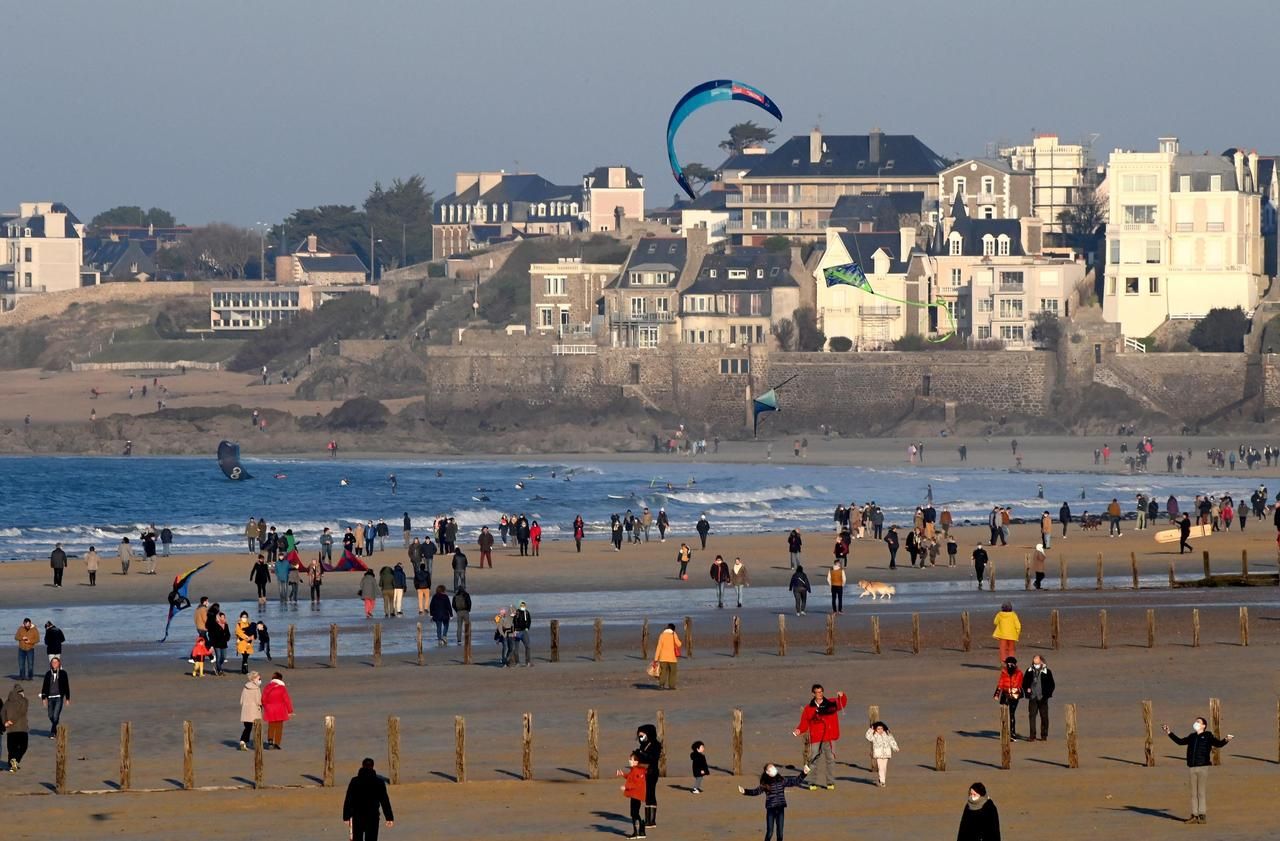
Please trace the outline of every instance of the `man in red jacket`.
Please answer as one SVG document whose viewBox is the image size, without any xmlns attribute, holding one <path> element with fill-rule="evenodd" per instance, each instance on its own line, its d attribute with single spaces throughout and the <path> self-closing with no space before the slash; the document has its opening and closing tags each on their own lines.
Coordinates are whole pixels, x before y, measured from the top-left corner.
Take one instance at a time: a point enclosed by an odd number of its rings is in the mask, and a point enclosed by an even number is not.
<svg viewBox="0 0 1280 841">
<path fill-rule="evenodd" d="M 811 791 L 823 787 L 834 791 L 834 758 L 833 743 L 840 738 L 838 715 L 846 706 L 847 698 L 843 692 L 838 692 L 834 700 L 826 698 L 823 686 L 815 683 L 812 687 L 812 700 L 804 707 L 799 725 L 793 732 L 794 737 L 807 733 L 811 744 L 817 744 L 817 750 L 810 761 L 814 768 L 815 775 L 808 786 Z M 820 757 L 823 761 L 818 763 Z"/>
</svg>

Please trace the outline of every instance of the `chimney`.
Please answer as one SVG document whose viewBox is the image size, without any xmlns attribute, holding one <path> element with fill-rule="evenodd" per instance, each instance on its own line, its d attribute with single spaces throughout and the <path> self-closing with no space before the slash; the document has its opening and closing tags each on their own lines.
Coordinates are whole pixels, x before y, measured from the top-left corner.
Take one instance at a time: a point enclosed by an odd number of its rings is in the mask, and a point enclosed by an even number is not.
<svg viewBox="0 0 1280 841">
<path fill-rule="evenodd" d="M 1173 136 L 1166 136 L 1158 138 L 1158 148 L 1161 153 L 1175 155 L 1179 154 L 1179 141 L 1177 137 Z"/>
<path fill-rule="evenodd" d="M 1234 154 L 1234 163 L 1236 186 L 1236 191 L 1243 191 L 1244 187 L 1244 175 L 1245 155 L 1241 150 L 1237 149 Z"/>
<path fill-rule="evenodd" d="M 460 195 L 478 183 L 479 178 L 479 173 L 473 172 L 457 172 L 455 175 L 455 194 Z"/>
<path fill-rule="evenodd" d="M 316 253 L 318 250 L 318 237 L 314 234 L 308 234 L 306 241 L 306 251 L 309 253 Z"/>
<path fill-rule="evenodd" d="M 701 223 L 693 227 L 686 228 L 685 234 L 686 242 L 686 262 L 680 277 L 677 282 L 680 289 L 686 288 L 688 283 L 683 282 L 687 279 L 690 283 L 700 269 L 702 262 L 708 251 L 708 230 L 705 223 Z"/>
<path fill-rule="evenodd" d="M 900 239 L 899 243 L 900 251 L 900 259 L 905 262 L 909 259 L 910 254 L 916 243 L 916 228 L 904 226 L 900 228 Z"/>
<path fill-rule="evenodd" d="M 1259 177 L 1258 173 L 1259 155 L 1255 149 L 1248 154 L 1248 162 L 1252 185 L 1250 189 L 1254 192 L 1259 192 Z"/>
<path fill-rule="evenodd" d="M 479 192 L 482 196 L 500 183 L 504 175 L 504 171 L 498 171 L 494 172 L 482 172 L 478 174 Z"/>
<path fill-rule="evenodd" d="M 1025 217 L 1019 220 L 1021 243 L 1024 254 L 1031 256 L 1039 255 L 1043 249 L 1042 222 L 1038 217 Z"/>
<path fill-rule="evenodd" d="M 881 150 L 883 135 L 880 129 L 877 127 L 872 129 L 868 137 L 868 161 L 870 165 L 879 166 L 881 159 Z"/>
<path fill-rule="evenodd" d="M 809 162 L 812 164 L 819 164 L 822 158 L 823 142 L 823 137 L 820 129 L 816 127 L 810 132 L 809 139 Z"/>
</svg>

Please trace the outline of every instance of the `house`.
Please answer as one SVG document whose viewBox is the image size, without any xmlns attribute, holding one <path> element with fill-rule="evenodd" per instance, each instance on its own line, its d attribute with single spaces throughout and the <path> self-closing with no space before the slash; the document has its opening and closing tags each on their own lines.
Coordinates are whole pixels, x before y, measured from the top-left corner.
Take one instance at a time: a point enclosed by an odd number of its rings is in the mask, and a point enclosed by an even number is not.
<svg viewBox="0 0 1280 841">
<path fill-rule="evenodd" d="M 729 253 L 708 255 L 704 258 L 693 282 L 680 293 L 680 330 L 682 341 L 689 344 L 761 345 L 772 342 L 772 329 L 781 319 L 789 319 L 800 304 L 800 284 L 793 273 L 791 252 L 774 252 L 753 248 L 738 248 Z"/>
<path fill-rule="evenodd" d="M 280 256 L 276 260 L 276 278 L 279 283 L 328 286 L 364 286 L 368 279 L 368 270 L 361 258 L 354 254 L 334 253 L 320 249 L 316 235 L 312 234 L 306 237 L 300 249 L 292 254 Z"/>
<path fill-rule="evenodd" d="M 1008 162 L 998 159 L 967 159 L 946 168 L 939 175 L 940 204 L 944 210 L 949 210 L 958 200 L 971 219 L 1017 219 L 1032 213 L 1032 174 L 1024 171 L 1015 171 Z"/>
<path fill-rule="evenodd" d="M 158 272 L 154 255 L 154 243 L 150 252 L 147 248 L 146 241 L 138 239 L 87 239 L 85 245 L 91 247 L 84 258 L 86 266 L 100 274 L 101 282 L 126 281 L 145 281 L 154 278 Z"/>
<path fill-rule="evenodd" d="M 550 235 L 563 236 L 583 230 L 584 187 L 557 185 L 536 174 L 496 172 L 460 172 L 455 175 L 455 191 L 436 202 L 433 211 L 433 255 L 442 258 L 471 251 L 491 243 L 518 236 Z"/>
<path fill-rule="evenodd" d="M 925 306 L 929 293 L 924 264 L 911 260 L 917 249 L 915 228 L 904 227 L 897 232 L 857 233 L 829 226 L 826 230 L 826 247 L 813 273 L 816 284 L 816 311 L 818 323 L 828 338 L 843 337 L 850 339 L 857 350 L 880 350 L 906 335 L 929 333 L 930 318 Z M 845 284 L 827 285 L 824 269 L 853 262 L 860 266 L 876 295 L 857 287 Z"/>
<path fill-rule="evenodd" d="M 643 177 L 626 166 L 597 167 L 583 177 L 584 215 L 587 229 L 591 231 L 612 231 L 621 229 L 623 219 L 644 221 L 645 217 Z"/>
<path fill-rule="evenodd" d="M 714 245 L 725 241 L 727 237 L 727 226 L 730 216 L 727 204 L 731 191 L 724 189 L 722 185 L 717 184 L 710 187 L 695 199 L 677 202 L 672 209 L 678 209 L 679 216 L 678 225 L 681 233 L 694 228 L 706 228 L 708 244 Z"/>
<path fill-rule="evenodd" d="M 672 342 L 679 338 L 678 325 L 679 291 L 689 285 L 706 252 L 706 229 L 696 228 L 688 231 L 685 237 L 646 236 L 636 242 L 620 272 L 604 289 L 605 309 L 611 345 L 617 347 L 656 348 L 665 341 Z"/>
<path fill-rule="evenodd" d="M 1103 302 L 1103 319 L 1119 325 L 1125 337 L 1147 337 L 1168 319 L 1202 318 L 1210 309 L 1240 307 L 1249 313 L 1255 308 L 1265 283 L 1260 160 L 1256 152 L 1233 151 L 1232 156 L 1181 154 L 1177 137 L 1163 137 L 1156 152 L 1114 151 L 1109 158 L 1107 179 L 1109 210 Z"/>
<path fill-rule="evenodd" d="M 380 290 L 377 285 L 299 285 L 251 281 L 213 287 L 210 293 L 210 326 L 213 331 L 223 333 L 265 329 L 273 324 L 291 321 L 300 313 L 317 309 L 329 301 L 353 293 L 365 293 L 377 296 Z"/>
<path fill-rule="evenodd" d="M 999 157 L 1005 161 L 1013 171 L 1031 175 L 1031 212 L 1042 221 L 1042 229 L 1051 241 L 1056 241 L 1065 231 L 1060 217 L 1062 213 L 1077 210 L 1083 202 L 1092 200 L 1091 194 L 1096 184 L 1096 172 L 1091 164 L 1089 147 L 1084 144 L 1063 144 L 1057 134 L 1045 133 L 1035 135 L 1030 144 L 1003 147 L 998 150 Z M 1028 215 L 1027 205 L 1020 205 L 1017 213 L 1005 218 L 1016 218 L 1021 215 Z"/>
<path fill-rule="evenodd" d="M 535 263 L 530 266 L 530 331 L 535 334 L 552 335 L 563 340 L 576 339 L 587 343 L 595 333 L 604 309 L 603 292 L 605 285 L 615 279 L 622 268 L 621 264 L 585 263 L 579 258 L 560 258 L 556 263 Z"/>
<path fill-rule="evenodd" d="M 876 129 L 865 135 L 825 135 L 817 128 L 808 135 L 795 136 L 751 163 L 750 168 L 723 172 L 723 182 L 739 191 L 728 200 L 730 215 L 727 230 L 734 244 L 761 245 L 769 236 L 784 235 L 800 241 L 821 242 L 835 205 L 842 196 L 870 193 L 923 192 L 926 202 L 936 201 L 939 193 L 938 175 L 947 163 L 914 135 L 888 135 Z"/>
<path fill-rule="evenodd" d="M 915 227 L 918 231 L 928 229 L 937 219 L 936 205 L 926 217 L 923 192 L 896 192 L 884 194 L 845 195 L 839 198 L 831 211 L 828 225 L 859 233 L 884 232 L 895 232 L 904 227 Z"/>
<path fill-rule="evenodd" d="M 64 203 L 47 202 L 23 202 L 16 213 L 0 214 L 0 228 L 7 241 L 3 262 L 0 266 L 0 298 L 5 309 L 10 309 L 21 296 L 74 289 L 98 284 L 100 276 L 94 271 L 84 266 L 83 253 L 84 225 Z"/>
</svg>

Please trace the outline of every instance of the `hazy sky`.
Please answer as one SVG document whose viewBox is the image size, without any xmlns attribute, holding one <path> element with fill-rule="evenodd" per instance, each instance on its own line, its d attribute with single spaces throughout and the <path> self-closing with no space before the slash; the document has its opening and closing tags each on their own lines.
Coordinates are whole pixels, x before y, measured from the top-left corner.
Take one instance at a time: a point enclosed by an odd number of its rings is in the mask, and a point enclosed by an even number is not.
<svg viewBox="0 0 1280 841">
<path fill-rule="evenodd" d="M 33 199 L 65 200 L 83 219 L 116 204 L 161 205 L 187 223 L 277 221 L 296 207 L 361 202 L 373 182 L 421 172 L 438 197 L 450 192 L 455 169 L 522 169 L 570 184 L 595 165 L 626 162 L 646 176 L 648 205 L 666 205 L 676 189 L 665 163 L 665 123 L 671 106 L 689 86 L 711 78 L 739 78 L 768 92 L 785 113 L 779 136 L 808 132 L 818 119 L 828 133 L 913 133 L 944 155 L 982 155 L 990 141 L 1029 139 L 1032 129 L 1078 140 L 1096 132 L 1099 158 L 1116 146 L 1151 149 L 1158 134 L 1178 134 L 1185 150 L 1220 150 L 1236 145 L 1280 153 L 1280 112 L 1275 101 L 1273 42 L 1280 28 L 1276 1 L 1124 0 L 889 2 L 774 0 L 719 2 L 536 0 L 532 2 L 340 2 L 84 0 L 4 4 L 3 162 L 0 166 L 0 209 Z M 680 151 L 684 161 L 719 162 L 716 143 L 733 121 L 770 118 L 743 104 L 704 109 L 686 124 Z"/>
</svg>

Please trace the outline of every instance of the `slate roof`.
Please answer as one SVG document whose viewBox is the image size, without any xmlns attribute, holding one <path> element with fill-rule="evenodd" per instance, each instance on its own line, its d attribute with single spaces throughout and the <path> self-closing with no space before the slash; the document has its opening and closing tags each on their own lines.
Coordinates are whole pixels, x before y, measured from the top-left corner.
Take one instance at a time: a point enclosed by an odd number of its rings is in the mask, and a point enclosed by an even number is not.
<svg viewBox="0 0 1280 841">
<path fill-rule="evenodd" d="M 38 214 L 28 217 L 22 217 L 18 214 L 7 214 L 4 224 L 17 224 L 25 228 L 30 228 L 32 237 L 45 237 L 45 218 L 43 214 Z M 63 203 L 57 202 L 52 204 L 52 211 L 65 214 L 65 225 L 63 237 L 72 239 L 80 238 L 75 227 L 80 221 L 70 209 Z"/>
<path fill-rule="evenodd" d="M 717 171 L 721 172 L 730 171 L 734 172 L 747 171 L 751 170 L 754 164 L 764 160 L 766 154 L 755 153 L 751 154 L 745 153 L 737 153 L 729 156 L 717 167 Z"/>
<path fill-rule="evenodd" d="M 461 194 L 452 193 L 440 200 L 438 204 L 444 205 L 457 204 L 475 204 L 478 200 L 488 204 L 519 203 L 534 203 L 556 201 L 581 202 L 583 193 L 582 186 L 557 185 L 536 174 L 504 174 L 500 181 L 481 196 L 479 192 L 478 183 L 471 186 Z"/>
<path fill-rule="evenodd" d="M 847 223 L 871 222 L 877 224 L 877 230 L 897 230 L 904 215 L 923 214 L 924 192 L 903 192 L 899 193 L 853 195 L 841 196 L 832 209 L 829 224 L 838 226 Z"/>
<path fill-rule="evenodd" d="M 630 282 L 630 272 L 635 271 L 670 271 L 678 275 L 683 269 L 687 260 L 687 241 L 682 237 L 645 237 L 637 242 L 618 277 L 607 285 L 614 288 L 633 286 Z M 655 288 L 650 285 L 646 285 L 642 288 Z M 673 277 L 672 286 L 677 281 Z"/>
<path fill-rule="evenodd" d="M 336 254 L 326 257 L 295 255 L 303 271 L 307 273 L 364 273 L 368 271 L 362 260 L 354 254 Z"/>
<path fill-rule="evenodd" d="M 900 236 L 898 232 L 888 233 L 863 233 L 845 232 L 839 234 L 839 238 L 852 259 L 858 262 L 864 272 L 870 274 L 874 266 L 872 257 L 879 250 L 884 250 L 891 258 L 890 273 L 901 274 L 907 271 L 909 255 L 900 254 Z"/>
<path fill-rule="evenodd" d="M 878 174 L 893 176 L 936 176 L 946 165 L 944 159 L 913 135 L 881 134 L 879 163 L 869 163 L 869 136 L 865 135 L 823 135 L 826 150 L 817 164 L 809 163 L 809 135 L 795 135 L 774 151 L 757 158 L 750 167 L 749 177 L 874 177 Z"/>
<path fill-rule="evenodd" d="M 791 258 L 789 253 L 767 251 L 763 249 L 736 249 L 730 254 L 711 254 L 704 257 L 696 279 L 685 292 L 695 294 L 711 294 L 728 291 L 756 291 L 782 287 L 798 287 L 800 283 L 790 274 Z M 741 269 L 747 271 L 746 278 L 729 278 L 730 269 Z"/>
<path fill-rule="evenodd" d="M 1007 174 L 1012 174 L 1015 172 L 1006 160 L 997 158 L 970 158 L 959 161 L 943 170 L 943 172 L 955 172 L 966 167 L 971 163 L 978 163 Z"/>
<path fill-rule="evenodd" d="M 997 240 L 1002 234 L 1010 238 L 1010 256 L 1024 256 L 1021 239 L 1021 226 L 1019 220 L 1001 219 L 975 219 L 969 216 L 959 196 L 957 196 L 952 211 L 954 222 L 951 230 L 943 240 L 941 246 L 944 254 L 948 252 L 950 238 L 952 233 L 959 233 L 962 238 L 962 255 L 983 255 L 983 239 L 988 234 Z"/>
<path fill-rule="evenodd" d="M 584 181 L 589 186 L 600 188 L 608 188 L 610 167 L 602 166 L 596 168 L 584 176 Z M 641 176 L 628 166 L 624 166 L 626 177 L 625 187 L 632 189 L 644 188 Z"/>
<path fill-rule="evenodd" d="M 1209 155 L 1184 155 L 1180 154 L 1173 159 L 1171 191 L 1177 192 L 1180 188 L 1180 177 L 1186 175 L 1191 177 L 1191 192 L 1206 192 L 1210 190 L 1210 180 L 1212 175 L 1221 175 L 1221 190 L 1226 192 L 1237 191 L 1234 162 L 1224 157 Z"/>
</svg>

